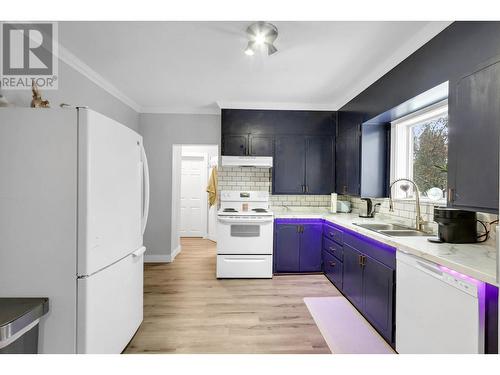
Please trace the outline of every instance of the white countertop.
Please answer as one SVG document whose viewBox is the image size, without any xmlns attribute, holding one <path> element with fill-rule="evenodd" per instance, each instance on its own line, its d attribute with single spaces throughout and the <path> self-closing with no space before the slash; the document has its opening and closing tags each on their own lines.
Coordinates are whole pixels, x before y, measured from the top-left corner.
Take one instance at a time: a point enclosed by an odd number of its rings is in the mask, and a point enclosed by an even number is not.
<svg viewBox="0 0 500 375">
<path fill-rule="evenodd" d="M 297 208 L 283 211 L 274 209 L 274 218 L 287 218 L 308 219 L 319 218 L 344 227 L 394 247 L 399 251 L 411 254 L 433 262 L 469 276 L 493 285 L 498 285 L 496 277 L 496 251 L 495 244 L 490 241 L 483 244 L 467 244 L 433 243 L 427 241 L 427 237 L 390 237 L 355 225 L 352 223 L 387 223 L 389 220 L 377 216 L 373 219 L 361 218 L 357 214 L 347 213 L 330 214 L 325 208 Z"/>
</svg>

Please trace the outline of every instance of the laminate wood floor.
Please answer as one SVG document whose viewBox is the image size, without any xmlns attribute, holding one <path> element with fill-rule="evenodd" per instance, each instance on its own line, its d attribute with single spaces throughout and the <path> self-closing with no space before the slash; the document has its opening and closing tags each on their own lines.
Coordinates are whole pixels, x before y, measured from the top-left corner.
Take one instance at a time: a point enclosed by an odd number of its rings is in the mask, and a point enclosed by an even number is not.
<svg viewBox="0 0 500 375">
<path fill-rule="evenodd" d="M 194 238 L 183 238 L 182 251 L 171 264 L 146 264 L 144 284 L 144 320 L 138 331 L 126 349 L 124 353 L 331 353 L 303 301 L 303 297 L 332 296 L 341 294 L 323 275 L 292 275 L 276 276 L 272 279 L 231 279 L 219 280 L 215 278 L 216 246 L 212 241 Z"/>
</svg>

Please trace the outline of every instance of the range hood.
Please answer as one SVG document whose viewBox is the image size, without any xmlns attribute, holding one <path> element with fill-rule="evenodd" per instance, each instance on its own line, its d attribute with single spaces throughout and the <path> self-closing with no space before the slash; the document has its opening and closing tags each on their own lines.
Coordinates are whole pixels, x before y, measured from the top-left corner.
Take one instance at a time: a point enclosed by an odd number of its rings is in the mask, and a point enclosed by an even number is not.
<svg viewBox="0 0 500 375">
<path fill-rule="evenodd" d="M 273 157 L 257 156 L 222 156 L 221 159 L 221 166 L 244 167 L 271 168 L 273 165 Z"/>
</svg>

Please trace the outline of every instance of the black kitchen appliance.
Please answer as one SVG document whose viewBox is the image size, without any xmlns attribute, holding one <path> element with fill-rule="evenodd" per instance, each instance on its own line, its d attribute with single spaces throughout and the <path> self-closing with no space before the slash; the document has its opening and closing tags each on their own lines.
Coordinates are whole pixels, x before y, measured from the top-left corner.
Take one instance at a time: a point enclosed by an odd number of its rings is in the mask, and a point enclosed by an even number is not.
<svg viewBox="0 0 500 375">
<path fill-rule="evenodd" d="M 473 243 L 477 242 L 477 217 L 476 212 L 462 210 L 444 207 L 434 207 L 434 220 L 438 225 L 438 237 L 440 242 L 457 243 Z"/>
</svg>

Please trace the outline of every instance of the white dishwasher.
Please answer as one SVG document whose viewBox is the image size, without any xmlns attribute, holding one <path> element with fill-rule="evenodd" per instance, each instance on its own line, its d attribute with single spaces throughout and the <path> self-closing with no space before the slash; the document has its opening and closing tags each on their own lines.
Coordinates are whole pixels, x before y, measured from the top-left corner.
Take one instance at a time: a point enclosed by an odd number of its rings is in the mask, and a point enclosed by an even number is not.
<svg viewBox="0 0 500 375">
<path fill-rule="evenodd" d="M 398 251 L 396 256 L 397 260 L 396 273 L 396 349 L 400 354 L 412 353 L 433 354 L 484 353 L 484 283 L 439 265 Z"/>
</svg>

